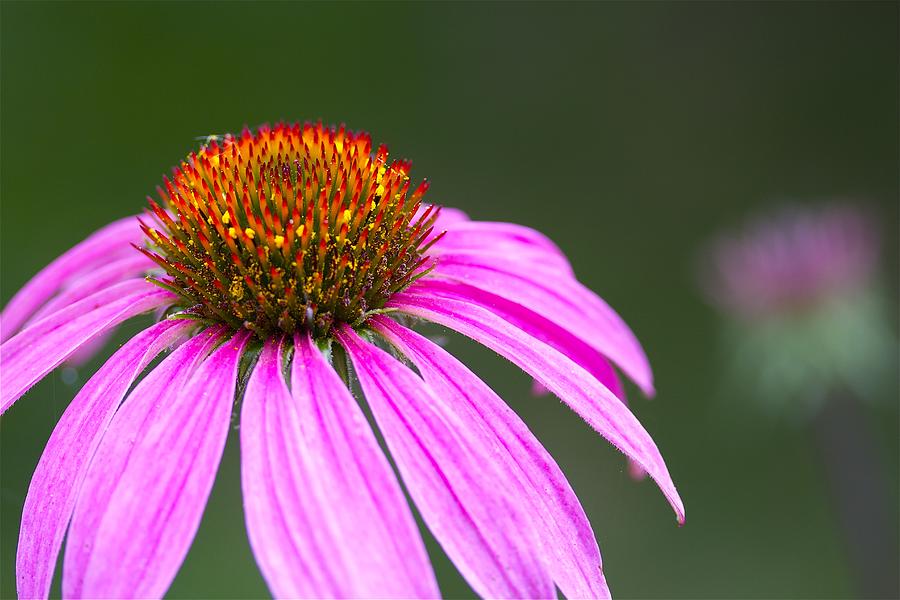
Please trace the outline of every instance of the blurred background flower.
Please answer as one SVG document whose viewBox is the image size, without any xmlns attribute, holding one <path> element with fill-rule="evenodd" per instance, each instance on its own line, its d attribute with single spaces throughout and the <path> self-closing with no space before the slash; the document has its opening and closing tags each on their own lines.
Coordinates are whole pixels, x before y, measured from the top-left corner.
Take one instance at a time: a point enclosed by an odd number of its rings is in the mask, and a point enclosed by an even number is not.
<svg viewBox="0 0 900 600">
<path fill-rule="evenodd" d="M 459 207 L 478 220 L 512 220 L 540 229 L 564 249 L 579 279 L 615 306 L 640 338 L 654 367 L 656 393 L 651 407 L 636 388 L 626 389 L 633 410 L 659 443 L 692 516 L 685 527 L 676 527 L 653 486 L 621 476 L 627 462 L 552 397 L 532 397 L 528 379 L 501 359 L 452 334 L 446 347 L 480 374 L 519 413 L 559 463 L 578 495 L 598 535 L 610 587 L 618 598 L 849 597 L 856 593 L 849 555 L 809 429 L 753 423 L 733 403 L 715 402 L 722 385 L 721 321 L 699 295 L 691 267 L 703 241 L 758 210 L 761 198 L 859 197 L 879 219 L 886 300 L 892 327 L 896 327 L 898 216 L 897 3 L 604 3 L 552 4 L 1 3 L 0 12 L 0 305 L 53 258 L 113 217 L 138 211 L 172 160 L 196 147 L 198 137 L 283 118 L 363 124 L 399 157 L 415 157 L 415 171 L 428 174 L 434 201 Z M 268 592 L 249 551 L 241 507 L 237 433 L 231 435 L 202 525 L 169 597 L 263 597 Z M 15 597 L 15 550 L 24 493 L 53 425 L 98 362 L 93 359 L 67 384 L 60 375 L 46 378 L 0 420 L 0 597 Z M 887 507 L 898 505 L 897 364 L 868 413 L 885 461 Z M 431 538 L 426 539 L 442 590 L 450 598 L 472 594 Z"/>
<path fill-rule="evenodd" d="M 893 367 L 897 364 L 897 343 L 890 312 L 891 303 L 877 276 L 881 236 L 871 216 L 863 209 L 848 203 L 806 208 L 785 206 L 745 226 L 741 231 L 721 234 L 710 246 L 702 260 L 701 284 L 709 300 L 722 312 L 727 322 L 723 328 L 723 346 L 731 355 L 731 377 L 729 389 L 742 389 L 767 412 L 800 419 L 813 417 L 833 390 L 847 388 L 862 400 L 874 400 L 889 385 Z"/>
<path fill-rule="evenodd" d="M 879 236 L 876 224 L 865 210 L 847 202 L 816 207 L 785 206 L 745 226 L 741 231 L 721 234 L 703 256 L 700 279 L 709 300 L 724 314 L 721 347 L 731 366 L 722 382 L 730 410 L 738 411 L 741 401 L 761 409 L 769 416 L 812 427 L 829 486 L 832 505 L 844 530 L 856 591 L 864 598 L 897 598 L 898 562 L 896 511 L 891 509 L 883 446 L 861 402 L 875 400 L 891 383 L 898 357 L 895 332 L 889 316 L 890 303 L 878 281 Z"/>
</svg>

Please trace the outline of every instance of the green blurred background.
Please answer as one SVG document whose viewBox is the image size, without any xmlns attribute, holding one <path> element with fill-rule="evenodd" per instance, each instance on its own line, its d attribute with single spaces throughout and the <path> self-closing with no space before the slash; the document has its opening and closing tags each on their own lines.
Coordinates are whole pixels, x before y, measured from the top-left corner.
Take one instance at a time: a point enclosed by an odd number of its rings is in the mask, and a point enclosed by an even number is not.
<svg viewBox="0 0 900 600">
<path fill-rule="evenodd" d="M 430 200 L 466 210 L 473 218 L 521 222 L 544 231 L 568 253 L 579 277 L 616 307 L 644 343 L 657 377 L 658 398 L 645 403 L 631 387 L 634 409 L 661 447 L 687 507 L 687 525 L 680 529 L 654 484 L 629 479 L 622 457 L 556 400 L 529 396 L 529 380 L 499 358 L 455 336 L 449 344 L 521 414 L 559 462 L 580 497 L 598 536 L 611 589 L 617 597 L 847 597 L 857 593 L 813 434 L 804 429 L 755 419 L 738 406 L 746 396 L 722 388 L 717 317 L 696 292 L 693 267 L 699 247 L 714 231 L 787 199 L 854 198 L 882 216 L 886 281 L 896 313 L 898 196 L 898 3 L 651 3 L 555 4 L 1 3 L 2 29 L 0 268 L 3 303 L 41 267 L 102 224 L 140 210 L 162 175 L 197 144 L 194 137 L 282 119 L 318 119 L 368 130 L 396 155 L 414 159 L 413 175 L 431 179 Z M 268 595 L 246 542 L 241 505 L 237 435 L 232 435 L 200 532 L 170 593 L 170 597 L 260 597 Z M 56 420 L 76 391 L 55 372 L 2 417 L 2 509 L 0 513 L 0 597 L 13 597 L 18 523 L 30 476 Z M 898 458 L 896 371 L 871 421 L 896 515 Z M 472 594 L 430 539 L 442 591 L 451 598 Z M 79 374 L 79 385 L 99 363 L 94 360 Z"/>
</svg>

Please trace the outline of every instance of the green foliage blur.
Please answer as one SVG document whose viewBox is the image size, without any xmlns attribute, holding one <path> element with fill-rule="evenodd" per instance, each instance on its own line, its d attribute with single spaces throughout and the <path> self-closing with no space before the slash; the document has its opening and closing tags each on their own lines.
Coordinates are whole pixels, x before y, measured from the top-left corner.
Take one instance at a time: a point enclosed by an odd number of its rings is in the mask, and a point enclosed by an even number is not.
<svg viewBox="0 0 900 600">
<path fill-rule="evenodd" d="M 747 395 L 723 386 L 717 314 L 703 302 L 694 278 L 697 255 L 707 237 L 768 206 L 833 198 L 855 199 L 883 217 L 886 285 L 896 313 L 898 224 L 897 3 L 633 3 L 526 4 L 86 3 L 0 2 L 0 227 L 0 299 L 4 304 L 41 266 L 110 220 L 138 212 L 168 169 L 198 144 L 197 137 L 283 119 L 343 122 L 389 144 L 393 156 L 413 158 L 413 179 L 431 179 L 430 201 L 462 208 L 476 219 L 520 222 L 544 231 L 567 252 L 580 279 L 618 310 L 643 342 L 655 371 L 658 396 L 649 403 L 631 386 L 632 407 L 660 446 L 686 504 L 687 524 L 681 528 L 653 483 L 631 481 L 622 457 L 553 397 L 532 398 L 529 379 L 501 359 L 455 335 L 450 347 L 514 407 L 554 455 L 579 495 L 598 536 L 610 587 L 617 598 L 845 598 L 857 593 L 819 454 L 808 430 L 759 418 L 738 406 Z M 266 597 L 268 592 L 250 553 L 244 529 L 236 431 L 230 440 L 201 529 L 169 595 L 173 598 Z M 108 349 L 67 383 L 59 372 L 47 377 L 0 419 L 0 598 L 15 597 L 15 552 L 21 510 L 32 472 L 58 417 Z M 869 413 L 890 486 L 889 506 L 897 507 L 897 365 L 878 408 Z M 442 589 L 449 598 L 472 594 L 431 538 L 427 538 Z"/>
</svg>

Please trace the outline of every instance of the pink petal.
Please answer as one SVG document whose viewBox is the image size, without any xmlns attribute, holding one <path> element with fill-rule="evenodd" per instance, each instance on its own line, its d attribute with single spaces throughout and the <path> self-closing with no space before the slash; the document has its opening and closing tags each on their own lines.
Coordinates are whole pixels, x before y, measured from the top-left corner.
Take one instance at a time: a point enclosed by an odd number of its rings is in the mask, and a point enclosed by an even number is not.
<svg viewBox="0 0 900 600">
<path fill-rule="evenodd" d="M 479 443 L 485 446 L 499 446 L 493 456 L 502 463 L 504 476 L 517 478 L 522 487 L 515 502 L 527 507 L 537 520 L 539 541 L 543 543 L 544 559 L 558 587 L 567 598 L 609 598 L 609 591 L 603 575 L 600 553 L 592 530 L 578 499 L 554 460 L 518 417 L 485 383 L 447 352 L 425 338 L 384 317 L 373 317 L 370 323 L 414 364 L 430 387 L 467 426 L 468 433 L 485 438 Z"/>
<path fill-rule="evenodd" d="M 316 461 L 313 475 L 318 479 L 325 501 L 324 509 L 330 512 L 341 530 L 337 543 L 353 550 L 350 575 L 355 583 L 354 596 L 436 598 L 440 595 L 423 542 L 411 511 L 394 472 L 378 444 L 359 406 L 343 382 L 307 336 L 296 340 L 292 377 L 292 391 L 297 410 L 296 419 L 310 456 Z"/>
<path fill-rule="evenodd" d="M 440 257 L 452 255 L 502 259 L 512 257 L 526 265 L 543 267 L 555 272 L 571 276 L 572 269 L 567 258 L 557 245 L 542 234 L 531 228 L 511 223 L 472 221 L 458 221 L 447 224 L 446 232 L 439 242 L 434 245 L 433 254 Z"/>
<path fill-rule="evenodd" d="M 0 346 L 3 384 L 0 390 L 0 414 L 6 411 L 9 406 L 45 375 L 61 363 L 81 346 L 107 330 L 132 317 L 171 302 L 174 298 L 173 294 L 141 280 L 134 280 L 121 283 L 99 292 L 35 323 Z"/>
<path fill-rule="evenodd" d="M 68 407 L 53 431 L 33 475 L 23 509 L 16 562 L 18 594 L 20 598 L 44 598 L 48 596 L 56 561 L 88 464 L 121 400 L 134 381 L 156 356 L 195 325 L 187 321 L 172 320 L 158 323 L 138 334 L 116 352 L 84 386 Z"/>
<path fill-rule="evenodd" d="M 67 282 L 96 267 L 108 263 L 110 259 L 126 252 L 135 252 L 129 244 L 139 242 L 143 236 L 135 217 L 128 217 L 114 222 L 99 230 L 55 260 L 41 271 L 16 293 L 0 315 L 0 341 L 4 341 L 13 335 L 26 320 Z"/>
<path fill-rule="evenodd" d="M 249 381 L 242 411 L 242 477 L 249 538 L 260 566 L 275 597 L 439 597 L 439 593 L 424 546 L 403 493 L 361 410 L 340 379 L 308 337 L 296 338 L 291 392 L 287 388 L 281 369 L 281 343 L 268 341 Z"/>
<path fill-rule="evenodd" d="M 574 334 L 615 363 L 651 397 L 654 393 L 652 372 L 642 347 L 624 321 L 601 299 L 572 277 L 550 273 L 518 259 L 474 257 L 452 257 L 441 257 L 434 272 L 435 277 L 449 278 L 490 293 L 500 295 L 541 315 Z"/>
<path fill-rule="evenodd" d="M 437 231 L 441 231 L 456 224 L 469 221 L 468 215 L 462 210 L 451 207 L 441 206 L 436 221 L 435 219 L 434 228 Z M 424 214 L 432 205 L 422 202 L 412 220 L 414 222 Z"/>
<path fill-rule="evenodd" d="M 590 373 L 607 388 L 622 395 L 617 397 L 624 398 L 619 379 L 611 365 L 596 349 L 591 347 L 573 332 L 560 326 L 537 313 L 505 298 L 454 280 L 444 280 L 427 278 L 422 280 L 407 290 L 410 294 L 425 295 L 432 297 L 462 298 L 469 302 L 479 305 L 512 324 L 527 331 L 532 335 L 565 355 Z"/>
<path fill-rule="evenodd" d="M 609 374 L 605 375 L 595 374 L 595 377 L 602 383 L 618 398 L 628 405 L 627 396 L 623 385 L 618 375 L 610 364 L 604 358 L 603 363 L 598 362 L 599 365 L 605 363 L 604 370 Z M 538 397 L 550 394 L 549 390 L 536 380 L 532 380 L 532 386 L 531 391 L 534 396 Z"/>
<path fill-rule="evenodd" d="M 63 598 L 81 597 L 84 576 L 97 528 L 103 515 L 103 507 L 113 492 L 118 478 L 126 466 L 129 456 L 126 448 L 120 448 L 122 440 L 114 435 L 105 435 L 96 451 L 78 499 L 68 536 L 64 559 Z M 171 403 L 171 396 L 179 392 L 196 367 L 220 339 L 221 330 L 215 329 L 196 335 L 174 351 L 155 368 L 136 386 L 127 399 L 128 404 L 144 408 L 143 413 L 149 412 L 153 404 Z M 124 431 L 126 427 L 123 417 L 128 416 L 132 422 L 129 428 L 133 430 L 143 425 L 142 415 L 136 410 L 120 410 L 113 419 L 117 430 Z"/>
<path fill-rule="evenodd" d="M 435 298 L 403 292 L 395 295 L 387 305 L 409 314 L 442 324 L 480 342 L 517 365 L 557 395 L 607 440 L 640 465 L 657 483 L 673 507 L 680 523 L 685 519 L 683 505 L 669 474 L 664 461 L 651 437 L 624 404 L 582 367 L 553 348 L 487 310 L 462 298 L 456 299 L 446 296 Z"/>
<path fill-rule="evenodd" d="M 198 364 L 222 335 L 219 328 L 198 335 L 175 351 L 142 381 L 117 411 L 93 458 L 76 505 L 65 553 L 63 591 L 66 598 L 87 597 L 146 598 L 163 596 L 183 561 L 198 527 L 217 470 L 229 428 L 240 355 L 250 333 L 241 331 Z"/>
<path fill-rule="evenodd" d="M 441 229 L 465 222 L 470 220 L 469 216 L 462 210 L 450 207 L 441 207 L 438 217 L 435 222 L 435 229 Z"/>
<path fill-rule="evenodd" d="M 628 402 L 626 393 L 620 377 L 610 363 L 603 356 L 593 355 L 583 366 L 618 398 L 627 406 Z M 541 383 L 533 379 L 532 392 L 537 396 L 551 393 Z M 565 354 L 580 364 L 579 360 L 574 356 L 570 355 L 563 347 L 558 347 L 553 343 L 545 341 Z"/>
<path fill-rule="evenodd" d="M 148 271 L 155 268 L 155 264 L 143 254 L 133 250 L 130 254 L 113 261 L 79 277 L 34 313 L 28 322 L 35 322 L 71 304 L 87 297 L 102 289 L 126 279 L 139 278 Z"/>
<path fill-rule="evenodd" d="M 262 356 L 249 381 L 242 402 L 240 435 L 242 492 L 247 530 L 251 548 L 274 597 L 325 597 L 343 590 L 341 581 L 335 578 L 330 567 L 331 558 L 327 548 L 319 547 L 321 531 L 317 523 L 310 522 L 305 503 L 303 481 L 292 474 L 291 461 L 307 460 L 293 437 L 283 435 L 281 419 L 292 402 L 281 375 L 274 383 L 270 379 L 272 357 L 270 353 Z"/>
<path fill-rule="evenodd" d="M 450 228 L 457 224 L 469 221 L 468 215 L 461 210 L 447 207 L 441 207 L 437 217 L 433 225 L 433 230 L 426 238 L 424 243 L 430 243 L 437 237 L 443 234 Z M 422 203 L 419 207 L 413 221 L 420 217 L 431 205 Z"/>
<path fill-rule="evenodd" d="M 475 446 L 476 438 L 464 437 L 468 424 L 455 417 L 416 374 L 384 351 L 364 341 L 347 326 L 338 331 L 337 337 L 352 359 L 360 384 L 408 490 L 424 520 L 453 562 L 476 592 L 484 597 L 542 598 L 555 596 L 552 581 L 538 557 L 531 519 L 516 501 L 517 495 L 493 462 L 492 448 Z"/>
</svg>

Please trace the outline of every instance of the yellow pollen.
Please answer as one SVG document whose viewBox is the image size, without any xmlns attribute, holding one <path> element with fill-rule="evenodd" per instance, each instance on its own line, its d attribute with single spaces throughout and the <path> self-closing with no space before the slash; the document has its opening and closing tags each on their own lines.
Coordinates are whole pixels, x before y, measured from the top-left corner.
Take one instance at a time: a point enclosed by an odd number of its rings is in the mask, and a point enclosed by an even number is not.
<svg viewBox="0 0 900 600">
<path fill-rule="evenodd" d="M 229 227 L 228 231 L 228 235 L 233 239 L 237 239 L 237 232 L 236 228 L 232 227 Z"/>
<path fill-rule="evenodd" d="M 243 298 L 244 292 L 243 283 L 240 278 L 236 277 L 232 282 L 229 290 L 231 295 L 234 299 L 239 301 Z"/>
<path fill-rule="evenodd" d="M 284 241 L 284 237 L 280 235 L 276 235 L 275 237 L 274 235 L 274 242 L 277 248 L 281 248 L 283 245 Z"/>
<path fill-rule="evenodd" d="M 253 239 L 254 239 L 255 235 L 255 231 L 249 227 L 244 230 L 244 232 L 248 238 Z"/>
<path fill-rule="evenodd" d="M 226 225 L 230 223 L 230 213 L 226 211 L 222 215 L 222 222 Z"/>
<path fill-rule="evenodd" d="M 301 224 L 297 229 L 296 232 L 297 236 L 302 236 L 303 234 L 306 226 Z"/>
</svg>

